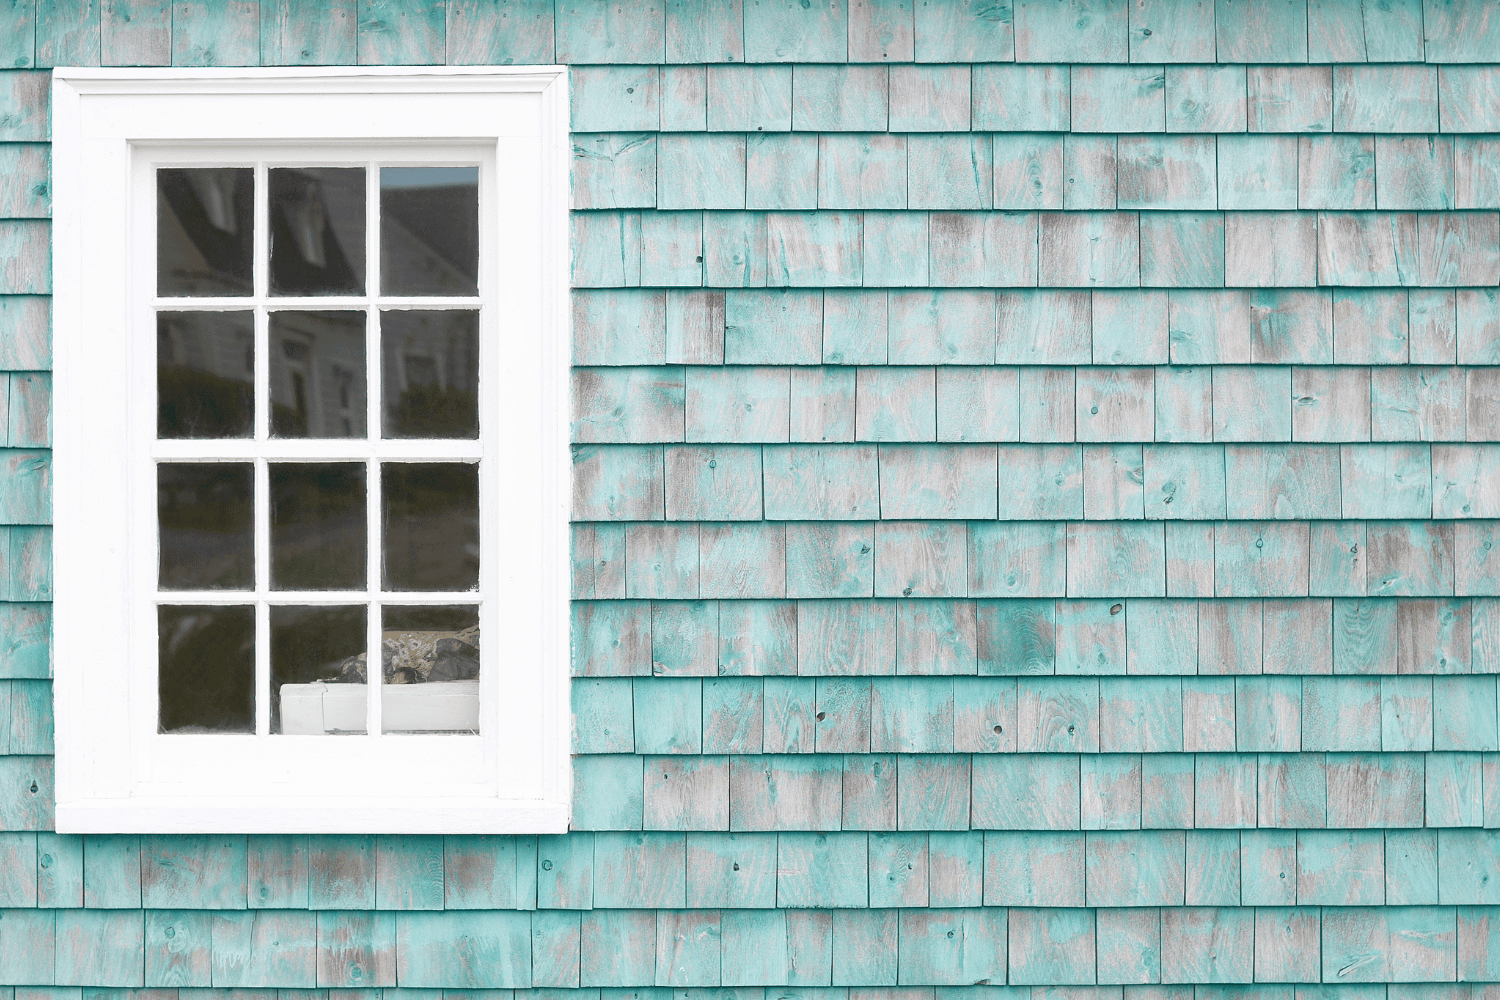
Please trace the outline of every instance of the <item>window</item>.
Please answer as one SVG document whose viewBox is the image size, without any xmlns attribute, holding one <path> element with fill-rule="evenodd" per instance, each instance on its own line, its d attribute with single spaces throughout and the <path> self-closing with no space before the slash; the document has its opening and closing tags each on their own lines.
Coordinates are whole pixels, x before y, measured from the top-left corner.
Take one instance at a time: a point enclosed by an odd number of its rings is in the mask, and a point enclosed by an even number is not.
<svg viewBox="0 0 1500 1000">
<path fill-rule="evenodd" d="M 54 78 L 57 829 L 78 832 L 182 831 L 563 832 L 568 819 L 567 572 L 566 84 L 562 70 L 59 70 Z"/>
</svg>

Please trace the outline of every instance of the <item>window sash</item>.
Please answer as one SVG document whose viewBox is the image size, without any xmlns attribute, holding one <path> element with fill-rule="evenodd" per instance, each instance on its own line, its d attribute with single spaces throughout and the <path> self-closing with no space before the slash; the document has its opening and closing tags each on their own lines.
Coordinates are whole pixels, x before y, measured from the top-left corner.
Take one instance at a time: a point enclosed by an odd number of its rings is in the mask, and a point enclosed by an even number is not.
<svg viewBox="0 0 1500 1000">
<path fill-rule="evenodd" d="M 569 807 L 567 663 L 567 95 L 564 69 L 350 69 L 254 70 L 61 70 L 54 76 L 57 441 L 55 462 L 58 787 L 57 829 L 68 832 L 182 831 L 561 832 Z M 481 635 L 491 637 L 481 676 L 484 734 L 325 736 L 157 735 L 155 607 L 159 603 L 247 603 L 248 595 L 157 592 L 156 462 L 184 460 L 256 461 L 263 478 L 266 461 L 480 461 L 481 576 L 479 593 L 428 595 L 368 589 L 355 602 L 480 604 Z M 165 298 L 155 295 L 155 178 L 142 165 L 226 164 L 229 145 L 252 161 L 338 164 L 352 157 L 473 162 L 481 146 L 481 295 L 467 298 L 265 297 L 263 273 L 255 298 Z M 155 312 L 247 307 L 257 309 L 258 382 L 267 380 L 266 308 L 480 308 L 482 441 L 283 440 L 266 437 L 268 406 L 258 405 L 255 441 L 156 441 Z M 263 579 L 252 596 L 257 605 L 349 603 L 349 594 L 269 592 Z M 378 430 L 378 354 L 366 329 L 371 429 Z M 258 684 L 265 685 L 269 618 L 258 618 Z M 268 202 L 263 193 L 257 204 L 257 241 L 265 241 Z M 259 516 L 257 545 L 268 546 L 267 519 Z M 486 190 L 503 194 L 487 208 Z"/>
</svg>

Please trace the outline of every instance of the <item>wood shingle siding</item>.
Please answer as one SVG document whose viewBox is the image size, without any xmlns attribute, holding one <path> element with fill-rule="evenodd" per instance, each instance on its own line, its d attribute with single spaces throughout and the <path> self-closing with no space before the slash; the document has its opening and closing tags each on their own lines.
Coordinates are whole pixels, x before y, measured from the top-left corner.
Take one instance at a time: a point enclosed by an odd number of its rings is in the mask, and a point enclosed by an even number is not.
<svg viewBox="0 0 1500 1000">
<path fill-rule="evenodd" d="M 1500 155 L 1500 10 L 1481 0 L 803 0 L 186 0 L 20 0 L 0 6 L 0 798 L 0 1000 L 268 1000 L 518 1000 L 1482 1000 L 1500 986 Z M 50 66 L 469 65 L 571 64 L 573 832 L 563 836 L 64 836 L 52 832 Z"/>
</svg>

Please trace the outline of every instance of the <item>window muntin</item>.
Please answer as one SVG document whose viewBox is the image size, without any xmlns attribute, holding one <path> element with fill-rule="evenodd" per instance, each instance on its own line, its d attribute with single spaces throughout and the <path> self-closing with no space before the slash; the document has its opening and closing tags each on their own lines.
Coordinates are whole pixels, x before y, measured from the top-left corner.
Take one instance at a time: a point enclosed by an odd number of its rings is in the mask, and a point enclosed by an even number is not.
<svg viewBox="0 0 1500 1000">
<path fill-rule="evenodd" d="M 260 737 L 480 731 L 480 464 L 468 443 L 480 438 L 480 165 L 460 162 L 391 165 L 374 158 L 332 166 L 266 158 L 242 165 L 156 166 L 157 441 L 178 444 L 170 461 L 158 461 L 158 733 L 253 733 Z M 420 439 L 423 462 L 383 452 L 386 438 Z M 357 460 L 341 447 L 319 456 L 318 442 L 335 440 L 367 446 Z M 248 442 L 253 462 L 229 461 L 246 453 L 211 443 L 235 438 Z M 410 599 L 446 602 L 425 615 Z M 292 456 L 280 444 L 297 438 L 309 443 Z M 371 649 L 379 651 L 380 670 L 366 669 Z M 204 441 L 191 457 L 185 441 Z"/>
</svg>

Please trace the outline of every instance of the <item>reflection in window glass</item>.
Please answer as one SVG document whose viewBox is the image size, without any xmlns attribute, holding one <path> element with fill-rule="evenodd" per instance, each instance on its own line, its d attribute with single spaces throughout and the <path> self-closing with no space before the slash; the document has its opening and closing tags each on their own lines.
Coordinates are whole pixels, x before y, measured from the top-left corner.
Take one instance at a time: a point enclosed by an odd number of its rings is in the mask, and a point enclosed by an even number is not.
<svg viewBox="0 0 1500 1000">
<path fill-rule="evenodd" d="M 353 311 L 284 311 L 271 313 L 269 331 L 271 416 L 272 436 L 284 438 L 333 438 L 362 437 L 366 435 L 367 411 L 365 313 Z"/>
<path fill-rule="evenodd" d="M 255 671 L 255 610 L 247 606 L 162 606 L 158 608 L 159 692 L 158 732 L 166 733 L 253 733 L 255 729 L 254 681 Z"/>
<path fill-rule="evenodd" d="M 248 295 L 252 293 L 253 224 L 253 169 L 247 168 L 157 169 L 157 293 L 163 296 Z"/>
<path fill-rule="evenodd" d="M 253 504 L 253 466 L 248 463 L 162 463 L 158 465 L 159 587 L 166 590 L 248 590 L 254 588 Z"/>
<path fill-rule="evenodd" d="M 382 482 L 384 587 L 393 591 L 467 591 L 477 588 L 479 567 L 478 506 L 478 464 L 459 463 L 384 463 L 381 467 Z"/>
<path fill-rule="evenodd" d="M 268 171 L 270 206 L 270 292 L 277 295 L 363 294 L 365 286 L 365 171 L 361 168 L 276 168 Z"/>
<path fill-rule="evenodd" d="M 382 732 L 478 732 L 480 645 L 477 606 L 447 606 L 384 607 L 382 611 L 383 663 L 382 690 Z"/>
<path fill-rule="evenodd" d="M 162 312 L 157 314 L 157 351 L 158 437 L 165 439 L 249 438 L 253 432 L 254 402 L 254 343 L 253 312 Z"/>
<path fill-rule="evenodd" d="M 271 587 L 280 590 L 337 590 L 364 589 L 366 584 L 366 499 L 365 466 L 361 463 L 273 463 L 269 465 L 271 517 Z"/>
<path fill-rule="evenodd" d="M 270 610 L 271 656 L 271 709 L 270 732 L 274 734 L 313 735 L 328 733 L 362 733 L 366 731 L 366 689 L 365 684 L 366 606 L 321 607 L 273 606 Z"/>
<path fill-rule="evenodd" d="M 389 438 L 424 438 L 477 439 L 479 430 L 478 409 L 478 312 L 468 311 L 386 311 L 381 314 L 382 377 L 384 389 L 384 437 Z"/>
<path fill-rule="evenodd" d="M 388 295 L 477 295 L 478 255 L 478 167 L 385 167 L 380 169 L 380 251 L 381 293 Z"/>
</svg>

